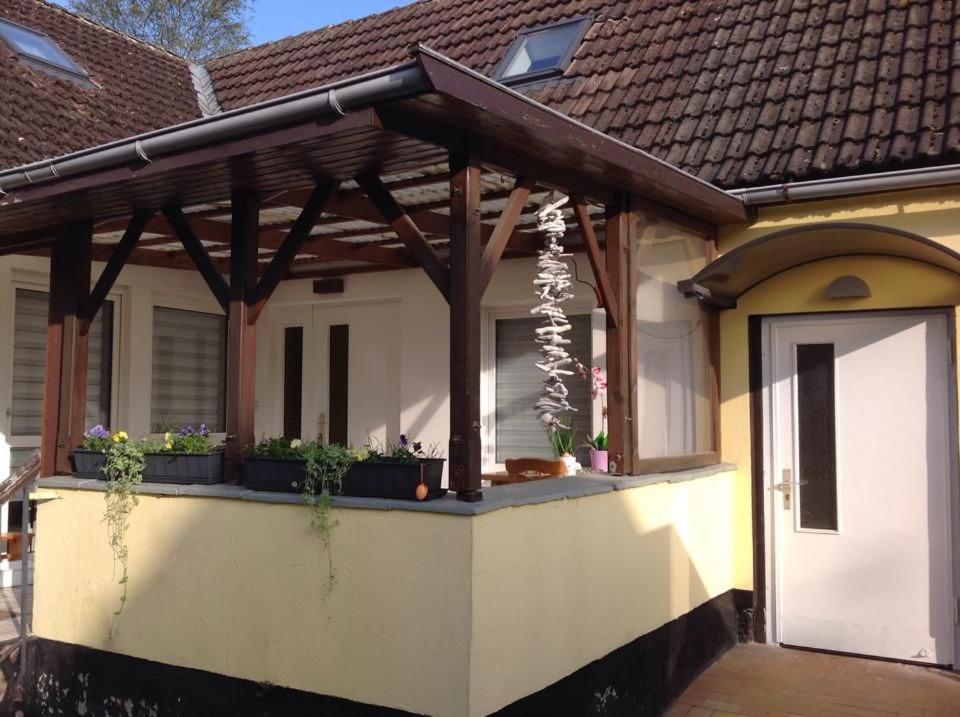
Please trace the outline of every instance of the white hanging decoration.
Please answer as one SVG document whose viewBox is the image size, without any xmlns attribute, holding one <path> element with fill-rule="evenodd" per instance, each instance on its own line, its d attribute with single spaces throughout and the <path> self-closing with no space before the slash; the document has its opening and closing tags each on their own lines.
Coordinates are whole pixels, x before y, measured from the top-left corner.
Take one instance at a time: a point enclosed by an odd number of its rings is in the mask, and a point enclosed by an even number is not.
<svg viewBox="0 0 960 717">
<path fill-rule="evenodd" d="M 570 429 L 562 421 L 562 416 L 576 410 L 568 401 L 568 390 L 564 384 L 564 377 L 574 373 L 570 368 L 575 362 L 565 348 L 572 342 L 564 336 L 572 327 L 563 309 L 563 303 L 573 297 L 571 276 L 565 258 L 570 254 L 564 254 L 560 242 L 567 231 L 561 208 L 569 199 L 562 195 L 557 201 L 550 201 L 540 208 L 537 215 L 539 230 L 546 234 L 544 246 L 539 252 L 538 272 L 534 280 L 535 294 L 541 302 L 530 313 L 543 315 L 543 324 L 536 329 L 535 341 L 540 345 L 542 359 L 534 365 L 548 375 L 544 380 L 543 395 L 537 400 L 534 409 L 540 423 L 548 429 Z"/>
</svg>

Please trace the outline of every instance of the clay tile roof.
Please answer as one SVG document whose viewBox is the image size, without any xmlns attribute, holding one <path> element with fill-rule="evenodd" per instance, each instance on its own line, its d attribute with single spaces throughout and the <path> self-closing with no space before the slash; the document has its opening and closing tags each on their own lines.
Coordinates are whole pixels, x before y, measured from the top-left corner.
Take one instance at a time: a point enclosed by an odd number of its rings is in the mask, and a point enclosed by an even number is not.
<svg viewBox="0 0 960 717">
<path fill-rule="evenodd" d="M 40 0 L 4 0 L 0 5 L 0 17 L 46 34 L 79 65 L 84 68 L 98 88 L 68 79 L 62 79 L 17 59 L 4 42 L 0 41 L 0 166 L 6 168 L 59 155 L 196 118 L 200 113 L 187 62 L 159 49 L 99 26 L 61 8 Z"/>
<path fill-rule="evenodd" d="M 536 99 L 723 187 L 740 187 L 960 161 L 960 53 L 952 52 L 960 25 L 960 4 L 947 0 L 479 0 L 424 0 L 384 13 L 291 37 L 208 62 L 221 105 L 228 110 L 410 59 L 406 49 L 418 41 L 480 72 L 491 74 L 519 29 L 586 14 L 594 21 L 563 79 L 524 89 Z"/>
</svg>

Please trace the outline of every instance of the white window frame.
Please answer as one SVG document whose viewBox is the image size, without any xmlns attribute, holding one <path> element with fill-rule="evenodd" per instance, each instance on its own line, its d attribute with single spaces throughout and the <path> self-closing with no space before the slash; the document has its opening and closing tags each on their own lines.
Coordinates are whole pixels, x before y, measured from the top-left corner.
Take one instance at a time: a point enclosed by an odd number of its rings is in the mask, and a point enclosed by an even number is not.
<svg viewBox="0 0 960 717">
<path fill-rule="evenodd" d="M 496 321 L 507 319 L 528 319 L 532 317 L 531 311 L 533 304 L 513 305 L 484 308 L 481 329 L 481 410 L 482 472 L 501 472 L 505 470 L 505 464 L 496 462 Z M 587 301 L 573 299 L 565 307 L 568 317 L 591 315 L 591 365 L 605 369 L 605 350 L 606 334 L 604 310 L 596 308 Z M 591 429 L 594 434 L 602 423 L 602 402 L 599 398 L 592 402 Z"/>
</svg>

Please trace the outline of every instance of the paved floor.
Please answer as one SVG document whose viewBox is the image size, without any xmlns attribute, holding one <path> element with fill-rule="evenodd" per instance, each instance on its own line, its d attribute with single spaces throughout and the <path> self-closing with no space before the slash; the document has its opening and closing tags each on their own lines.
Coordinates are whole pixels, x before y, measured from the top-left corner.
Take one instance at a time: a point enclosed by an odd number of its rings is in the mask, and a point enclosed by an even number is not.
<svg viewBox="0 0 960 717">
<path fill-rule="evenodd" d="M 775 717 L 797 716 L 960 717 L 960 673 L 922 667 L 759 645 L 740 645 L 725 655 L 694 682 L 667 714 L 671 717 L 728 717 L 732 715 Z"/>
<path fill-rule="evenodd" d="M 15 639 L 19 636 L 20 599 L 21 591 L 20 586 L 13 588 L 0 588 L 0 644 Z M 32 584 L 27 589 L 27 601 L 32 604 Z M 28 618 L 30 613 L 28 604 Z"/>
</svg>

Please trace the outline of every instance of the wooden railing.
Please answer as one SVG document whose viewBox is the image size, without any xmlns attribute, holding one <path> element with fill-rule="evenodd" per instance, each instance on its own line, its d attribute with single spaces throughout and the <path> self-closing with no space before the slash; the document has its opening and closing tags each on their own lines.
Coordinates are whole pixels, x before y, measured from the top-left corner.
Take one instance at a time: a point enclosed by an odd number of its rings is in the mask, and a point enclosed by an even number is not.
<svg viewBox="0 0 960 717">
<path fill-rule="evenodd" d="M 25 487 L 29 486 L 32 482 L 38 479 L 40 472 L 40 454 L 36 453 L 24 464 L 17 469 L 5 480 L 0 483 L 0 505 L 8 501 Z"/>
</svg>

